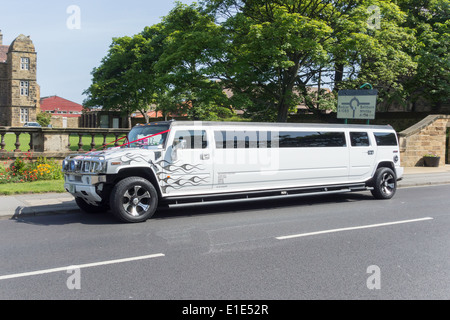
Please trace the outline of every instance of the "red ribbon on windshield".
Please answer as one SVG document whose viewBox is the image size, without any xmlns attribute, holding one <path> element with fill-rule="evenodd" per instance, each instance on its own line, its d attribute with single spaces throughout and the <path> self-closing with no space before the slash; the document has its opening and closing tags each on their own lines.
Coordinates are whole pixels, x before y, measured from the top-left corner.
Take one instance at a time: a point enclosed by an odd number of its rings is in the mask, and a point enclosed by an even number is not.
<svg viewBox="0 0 450 320">
<path fill-rule="evenodd" d="M 143 140 L 159 135 L 170 132 L 170 128 L 169 130 L 163 131 L 149 136 L 143 137 L 145 138 L 138 139 L 134 141 L 123 144 L 120 146 L 118 147 L 122 147 L 139 141 Z"/>
<path fill-rule="evenodd" d="M 122 137 L 110 143 L 106 144 L 103 145 L 103 149 L 104 148 L 109 145 L 117 142 L 126 138 L 127 138 L 127 136 L 123 136 L 125 137 Z"/>
</svg>

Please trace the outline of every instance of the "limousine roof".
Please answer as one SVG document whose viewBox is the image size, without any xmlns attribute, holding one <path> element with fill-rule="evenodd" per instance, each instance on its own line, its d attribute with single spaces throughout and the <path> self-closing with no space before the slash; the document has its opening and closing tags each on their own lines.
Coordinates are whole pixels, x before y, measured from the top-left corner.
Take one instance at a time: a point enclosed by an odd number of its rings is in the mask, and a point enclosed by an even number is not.
<svg viewBox="0 0 450 320">
<path fill-rule="evenodd" d="M 192 127 L 201 125 L 202 126 L 227 126 L 250 127 L 271 127 L 294 128 L 311 128 L 350 129 L 368 130 L 372 129 L 376 129 L 393 130 L 393 127 L 389 125 L 373 125 L 351 124 L 335 124 L 313 123 L 280 123 L 258 122 L 225 122 L 203 121 L 169 121 L 153 122 L 145 125 L 166 125 L 174 127 L 175 126 L 192 126 Z"/>
</svg>

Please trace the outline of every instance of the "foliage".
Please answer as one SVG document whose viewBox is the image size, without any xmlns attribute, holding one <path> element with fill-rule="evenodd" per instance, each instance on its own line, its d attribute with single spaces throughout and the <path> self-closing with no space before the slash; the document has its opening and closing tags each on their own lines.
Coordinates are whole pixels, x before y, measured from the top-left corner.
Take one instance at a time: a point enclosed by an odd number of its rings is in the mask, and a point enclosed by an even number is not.
<svg viewBox="0 0 450 320">
<path fill-rule="evenodd" d="M 440 157 L 440 156 L 436 154 L 428 153 L 429 154 L 425 154 L 423 157 L 435 158 Z"/>
<path fill-rule="evenodd" d="M 190 118 L 196 120 L 216 120 L 222 117 L 231 116 L 231 111 L 221 83 L 212 80 L 214 61 L 222 54 L 221 45 L 220 27 L 214 23 L 214 17 L 204 13 L 195 3 L 189 6 L 177 2 L 175 7 L 163 20 L 162 24 L 165 37 L 163 44 L 163 52 L 154 67 L 157 71 L 159 83 L 166 88 L 167 96 L 182 103 L 180 109 Z"/>
<path fill-rule="evenodd" d="M 50 125 L 51 121 L 51 113 L 41 112 L 37 114 L 37 122 L 43 127 L 47 127 Z"/>
<path fill-rule="evenodd" d="M 128 37 L 114 38 L 109 50 L 108 54 L 102 61 L 101 65 L 93 70 L 93 84 L 84 92 L 89 97 L 84 101 L 84 105 L 88 107 L 96 107 L 100 106 L 105 110 L 120 110 L 123 114 L 128 116 L 134 112 L 141 112 L 147 120 L 147 112 L 154 93 L 154 89 L 153 78 L 146 71 L 146 52 L 144 52 L 148 40 L 139 34 L 132 37 Z"/>
<path fill-rule="evenodd" d="M 161 23 L 146 28 L 139 34 L 130 37 L 114 38 L 110 48 L 108 54 L 102 61 L 101 65 L 93 70 L 93 83 L 85 92 L 88 97 L 83 104 L 89 107 L 101 106 L 106 110 L 120 110 L 128 115 L 134 112 L 140 112 L 148 122 L 147 113 L 153 104 L 154 109 L 163 111 L 166 117 L 168 113 L 183 112 L 193 119 L 211 120 L 223 114 L 230 115 L 230 109 L 222 106 L 226 98 L 220 85 L 208 78 L 207 73 L 203 68 L 206 58 L 210 58 L 209 53 L 202 53 L 205 48 L 215 46 L 209 42 L 214 40 L 214 34 L 210 32 L 215 26 L 211 18 L 201 13 L 197 5 L 187 6 L 177 2 L 177 5 Z"/>
<path fill-rule="evenodd" d="M 438 106 L 447 100 L 450 92 L 449 79 L 449 0 L 343 0 L 339 1 L 295 0 L 204 0 L 199 4 L 187 5 L 177 2 L 173 10 L 157 24 L 147 27 L 140 33 L 132 37 L 115 38 L 107 55 L 93 72 L 93 83 L 87 91 L 87 106 L 101 105 L 106 109 L 119 109 L 129 114 L 137 111 L 145 114 L 150 107 L 162 111 L 166 118 L 170 113 L 187 114 L 191 119 L 214 120 L 230 117 L 233 109 L 244 110 L 247 119 L 284 122 L 300 103 L 305 104 L 309 111 L 336 110 L 336 93 L 341 89 L 355 89 L 368 82 L 379 91 L 379 109 L 386 111 L 393 102 L 411 104 L 419 97 L 424 97 Z M 326 83 L 333 92 L 322 90 L 317 94 L 308 89 L 314 86 L 323 88 Z"/>
<path fill-rule="evenodd" d="M 416 46 L 411 48 L 408 52 L 417 64 L 417 72 L 405 82 L 407 93 L 406 100 L 412 105 L 411 110 L 415 112 L 415 102 L 418 97 L 423 97 L 432 103 L 433 107 L 437 108 L 443 103 L 447 102 L 450 95 L 450 7 L 450 0 L 402 0 L 399 5 L 407 14 L 407 18 L 404 25 L 415 31 L 417 42 Z"/>
<path fill-rule="evenodd" d="M 33 162 L 31 153 L 25 153 L 25 157 L 19 157 L 9 166 L 7 165 L 10 158 L 3 156 L 3 164 L 0 164 L 0 184 L 9 183 L 19 183 L 46 180 L 60 180 L 64 178 L 61 170 L 61 166 L 54 160 L 43 157 L 40 157 Z"/>
</svg>

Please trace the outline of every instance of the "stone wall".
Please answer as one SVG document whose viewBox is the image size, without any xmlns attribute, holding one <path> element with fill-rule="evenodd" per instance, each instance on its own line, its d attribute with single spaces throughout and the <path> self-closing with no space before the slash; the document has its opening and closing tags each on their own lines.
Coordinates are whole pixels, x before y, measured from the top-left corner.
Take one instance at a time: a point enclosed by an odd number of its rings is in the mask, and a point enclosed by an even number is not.
<svg viewBox="0 0 450 320">
<path fill-rule="evenodd" d="M 423 155 L 431 153 L 440 156 L 440 166 L 445 165 L 446 161 L 446 152 L 449 148 L 446 137 L 448 128 L 450 127 L 450 115 L 430 115 L 416 124 L 401 132 L 399 134 L 401 157 L 402 166 L 406 167 L 423 166 Z M 450 162 L 449 158 L 446 162 Z"/>
<path fill-rule="evenodd" d="M 64 123 L 63 116 L 52 116 L 51 119 L 51 123 L 52 127 L 57 128 L 64 128 Z M 67 120 L 65 128 L 79 128 L 79 117 L 65 117 Z"/>
</svg>

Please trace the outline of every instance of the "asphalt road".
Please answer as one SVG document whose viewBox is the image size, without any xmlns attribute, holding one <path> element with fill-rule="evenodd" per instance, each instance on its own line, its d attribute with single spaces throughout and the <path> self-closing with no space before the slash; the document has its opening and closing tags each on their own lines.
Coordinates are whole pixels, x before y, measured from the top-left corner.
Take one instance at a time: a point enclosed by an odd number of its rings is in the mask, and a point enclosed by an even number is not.
<svg viewBox="0 0 450 320">
<path fill-rule="evenodd" d="M 369 193 L 365 193 L 291 199 L 283 203 L 276 201 L 265 201 L 231 204 L 183 207 L 163 210 L 145 224 L 120 224 L 110 215 L 86 215 L 81 213 L 19 218 L 15 220 L 0 220 L 0 299 L 121 299 L 200 300 L 231 299 L 236 300 L 369 299 L 450 299 L 450 185 L 399 189 L 394 199 L 387 201 L 374 200 Z"/>
</svg>

